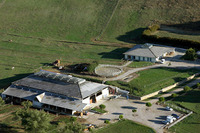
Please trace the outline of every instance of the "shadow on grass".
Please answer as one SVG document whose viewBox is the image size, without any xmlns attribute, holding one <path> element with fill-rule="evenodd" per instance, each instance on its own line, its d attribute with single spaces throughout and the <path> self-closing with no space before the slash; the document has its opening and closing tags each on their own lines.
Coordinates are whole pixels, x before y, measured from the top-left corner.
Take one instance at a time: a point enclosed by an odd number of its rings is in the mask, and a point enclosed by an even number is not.
<svg viewBox="0 0 200 133">
<path fill-rule="evenodd" d="M 6 88 L 13 82 L 20 79 L 25 77 L 33 73 L 26 73 L 24 74 L 16 74 L 15 76 L 3 79 L 0 80 L 0 88 Z"/>
<path fill-rule="evenodd" d="M 116 38 L 117 40 L 129 43 L 141 43 L 142 42 L 141 37 L 142 34 L 145 29 L 146 28 L 140 28 L 133 30 L 125 33 L 125 35 L 121 35 Z"/>
<path fill-rule="evenodd" d="M 18 132 L 14 129 L 15 128 L 6 124 L 0 123 L 0 132 L 3 133 L 16 133 Z"/>
<path fill-rule="evenodd" d="M 117 59 L 122 59 L 124 57 L 123 54 L 125 52 L 130 48 L 118 48 L 110 52 L 102 52 L 98 54 L 101 55 L 101 58 Z"/>
</svg>

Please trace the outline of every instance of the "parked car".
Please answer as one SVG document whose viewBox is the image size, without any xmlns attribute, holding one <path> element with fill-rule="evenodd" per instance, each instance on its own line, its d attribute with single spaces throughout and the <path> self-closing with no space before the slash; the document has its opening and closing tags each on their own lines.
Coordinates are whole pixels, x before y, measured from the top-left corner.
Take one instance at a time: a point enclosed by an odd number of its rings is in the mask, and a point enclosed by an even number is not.
<svg viewBox="0 0 200 133">
<path fill-rule="evenodd" d="M 171 115 L 177 119 L 179 119 L 181 117 L 176 114 L 173 114 Z"/>
<path fill-rule="evenodd" d="M 164 123 L 162 124 L 168 125 L 170 122 L 166 120 L 161 122 Z"/>
<path fill-rule="evenodd" d="M 167 106 L 165 109 L 169 111 L 173 111 L 173 109 Z"/>
</svg>

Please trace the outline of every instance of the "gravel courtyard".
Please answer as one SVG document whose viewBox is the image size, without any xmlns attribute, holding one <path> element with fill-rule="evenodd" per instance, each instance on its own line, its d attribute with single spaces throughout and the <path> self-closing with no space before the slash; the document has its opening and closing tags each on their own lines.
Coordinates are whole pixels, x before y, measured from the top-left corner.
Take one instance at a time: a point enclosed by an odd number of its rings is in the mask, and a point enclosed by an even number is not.
<svg viewBox="0 0 200 133">
<path fill-rule="evenodd" d="M 132 100 L 128 100 L 122 97 L 121 98 L 108 101 L 104 102 L 105 106 L 106 104 L 106 109 L 108 112 L 108 113 L 103 115 L 95 114 L 90 112 L 88 116 L 86 116 L 87 121 L 85 122 L 87 123 L 91 123 L 100 126 L 104 124 L 104 120 L 109 120 L 112 122 L 117 121 L 117 120 L 121 114 L 123 115 L 125 119 L 129 119 L 140 123 L 144 125 L 146 125 L 154 129 L 155 129 L 155 131 L 159 133 L 163 133 L 163 126 L 162 121 L 165 120 L 167 115 L 171 115 L 173 112 L 179 115 L 181 114 L 174 111 L 166 111 L 162 106 L 154 104 L 150 108 L 146 107 L 145 102 Z M 137 109 L 137 112 L 135 113 L 132 112 L 132 109 Z"/>
</svg>

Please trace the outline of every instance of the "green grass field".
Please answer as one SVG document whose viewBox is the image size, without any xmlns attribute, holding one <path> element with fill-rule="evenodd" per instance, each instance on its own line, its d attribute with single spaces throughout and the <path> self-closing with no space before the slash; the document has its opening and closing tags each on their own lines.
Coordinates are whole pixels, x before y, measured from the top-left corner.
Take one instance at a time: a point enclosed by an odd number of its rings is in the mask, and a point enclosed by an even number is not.
<svg viewBox="0 0 200 133">
<path fill-rule="evenodd" d="M 4 33 L 45 38 L 51 38 L 63 40 L 85 42 L 89 42 L 100 35 L 100 40 L 111 42 L 127 42 L 140 36 L 144 27 L 154 23 L 165 24 L 176 24 L 199 20 L 198 9 L 199 9 L 198 0 L 188 1 L 179 0 L 175 1 L 169 1 L 141 0 L 102 0 L 62 0 L 58 1 L 52 0 L 45 1 L 37 0 L 19 0 L 15 1 L 11 0 L 0 0 L 0 21 L 0 32 Z"/>
<path fill-rule="evenodd" d="M 61 59 L 61 63 L 64 64 L 84 63 L 85 62 L 99 61 L 101 63 L 122 64 L 120 59 L 124 56 L 120 53 L 126 52 L 127 48 L 116 47 L 107 45 L 97 45 L 83 44 L 67 43 L 54 41 L 46 39 L 47 40 L 42 40 L 34 38 L 28 38 L 13 36 L 5 34 L 0 34 L 0 60 L 1 58 L 0 67 L 1 72 L 0 77 L 0 88 L 4 87 L 11 82 L 23 77 L 33 72 L 37 71 L 45 65 L 53 62 L 57 59 Z M 12 39 L 12 42 L 8 42 L 9 39 Z M 15 67 L 13 70 L 10 68 Z"/>
<path fill-rule="evenodd" d="M 113 124 L 111 124 L 107 126 L 96 131 L 93 132 L 97 133 L 154 133 L 156 132 L 152 129 L 148 127 L 141 125 L 129 120 L 122 120 L 124 121 L 120 121 Z"/>
<path fill-rule="evenodd" d="M 185 95 L 177 97 L 171 101 L 168 102 L 173 104 L 180 105 L 188 109 L 193 111 L 194 113 L 188 117 L 171 128 L 170 129 L 171 132 L 182 133 L 186 133 L 190 132 L 192 133 L 196 133 L 200 131 L 200 99 L 199 100 L 200 94 L 200 90 L 195 89 L 195 90 L 190 91 Z"/>
<path fill-rule="evenodd" d="M 153 65 L 156 63 L 142 61 L 133 61 L 132 63 L 128 65 L 128 67 L 135 68 L 144 67 Z"/>
<path fill-rule="evenodd" d="M 142 96 L 159 90 L 163 88 L 173 84 L 176 82 L 177 82 L 181 81 L 190 76 L 198 72 L 196 71 L 198 70 L 181 70 L 169 68 L 157 68 L 153 69 L 150 69 L 138 72 L 136 73 L 140 76 L 127 83 L 122 81 L 107 81 L 108 84 L 111 84 L 123 89 L 129 90 L 131 94 L 138 96 Z"/>
</svg>

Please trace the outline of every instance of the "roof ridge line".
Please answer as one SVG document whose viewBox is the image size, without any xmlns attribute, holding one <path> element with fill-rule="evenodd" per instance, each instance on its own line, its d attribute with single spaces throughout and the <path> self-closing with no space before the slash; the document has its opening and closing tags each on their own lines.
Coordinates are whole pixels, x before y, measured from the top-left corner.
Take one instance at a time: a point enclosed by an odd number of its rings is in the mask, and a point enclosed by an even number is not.
<svg viewBox="0 0 200 133">
<path fill-rule="evenodd" d="M 153 55 L 157 58 L 157 57 L 153 52 L 151 49 L 153 46 L 150 48 L 148 48 Z"/>
</svg>

